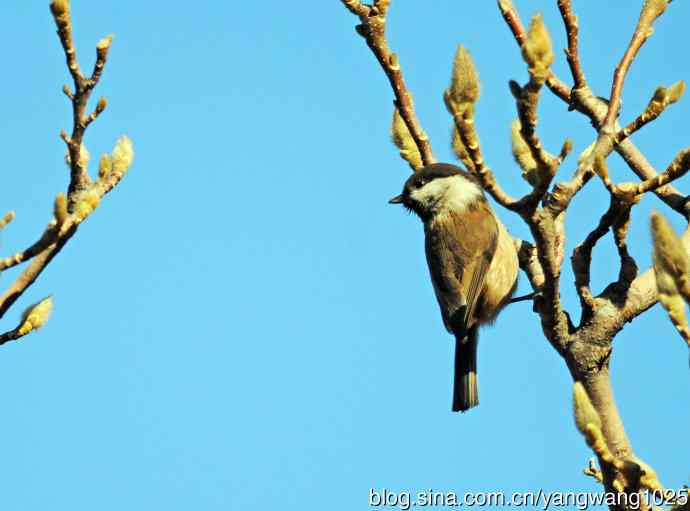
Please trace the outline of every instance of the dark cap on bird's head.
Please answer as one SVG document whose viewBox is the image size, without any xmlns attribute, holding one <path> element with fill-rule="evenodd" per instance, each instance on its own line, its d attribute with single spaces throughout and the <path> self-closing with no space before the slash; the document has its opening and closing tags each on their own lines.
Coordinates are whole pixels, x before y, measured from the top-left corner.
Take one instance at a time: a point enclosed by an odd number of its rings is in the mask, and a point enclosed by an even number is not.
<svg viewBox="0 0 690 511">
<path fill-rule="evenodd" d="M 389 200 L 389 204 L 401 204 L 424 219 L 434 210 L 447 204 L 457 206 L 471 199 L 483 198 L 482 190 L 475 177 L 455 165 L 444 163 L 434 163 L 423 168 L 409 177 L 405 183 L 401 194 Z"/>
</svg>

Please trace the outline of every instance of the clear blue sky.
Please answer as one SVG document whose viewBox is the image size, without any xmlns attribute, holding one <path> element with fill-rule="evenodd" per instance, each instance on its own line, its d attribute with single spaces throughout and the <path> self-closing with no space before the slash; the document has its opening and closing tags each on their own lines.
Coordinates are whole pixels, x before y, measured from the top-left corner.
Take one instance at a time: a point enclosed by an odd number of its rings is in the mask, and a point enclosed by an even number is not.
<svg viewBox="0 0 690 511">
<path fill-rule="evenodd" d="M 591 454 L 572 424 L 570 404 L 571 383 L 563 363 L 543 339 L 529 304 L 512 305 L 493 328 L 483 331 L 480 352 L 481 407 L 464 416 L 450 413 L 452 341 L 442 326 L 424 260 L 420 222 L 385 202 L 399 191 L 408 169 L 388 140 L 392 95 L 377 64 L 353 29 L 356 20 L 336 0 L 304 2 L 93 2 L 73 1 L 76 39 L 83 67 L 91 68 L 97 40 L 111 31 L 117 35 L 99 92 L 109 97 L 109 110 L 90 128 L 86 143 L 94 156 L 108 149 L 125 132 L 135 141 L 136 161 L 128 176 L 5 319 L 5 330 L 14 327 L 22 307 L 53 292 L 55 315 L 43 331 L 0 349 L 2 448 L 0 507 L 3 511 L 74 510 L 366 510 L 369 488 L 458 491 L 599 489 L 580 472 Z M 53 198 L 68 182 L 59 130 L 69 124 L 68 103 L 59 90 L 68 77 L 46 0 L 0 3 L 4 76 L 1 89 L 3 166 L 2 208 L 17 210 L 17 221 L 0 236 L 3 257 L 32 242 L 50 218 Z M 476 119 L 487 158 L 506 189 L 516 195 L 527 190 L 509 153 L 509 125 L 516 113 L 506 85 L 509 79 L 526 80 L 526 70 L 493 2 L 433 1 L 415 7 L 414 2 L 392 1 L 389 32 L 438 157 L 449 160 L 450 121 L 441 101 L 456 44 L 466 44 L 475 57 L 484 87 Z M 688 483 L 690 375 L 687 350 L 658 306 L 618 336 L 612 363 L 616 396 L 634 447 L 670 488 Z M 623 120 L 630 120 L 642 109 L 656 86 L 690 78 L 687 62 L 687 3 L 674 2 L 633 66 L 624 93 Z M 582 27 L 582 54 L 587 76 L 598 95 L 608 94 L 612 70 L 632 32 L 640 2 L 574 2 Z M 655 165 L 663 168 L 688 141 L 689 100 L 685 99 L 635 139 Z M 565 137 L 573 137 L 577 153 L 592 141 L 593 132 L 584 118 L 546 94 L 539 129 L 547 147 L 556 152 Z M 608 203 L 600 183 L 593 181 L 569 213 L 569 251 L 584 235 Z M 525 17 L 542 10 L 558 51 L 556 71 L 568 78 L 561 49 L 565 39 L 554 1 L 515 1 Z M 648 214 L 661 203 L 649 196 L 635 211 L 630 246 L 642 267 L 650 262 Z M 609 236 L 595 251 L 594 289 L 607 283 L 617 265 Z M 566 304 L 576 311 L 569 268 L 563 278 Z M 631 177 L 621 160 L 613 156 L 610 171 L 619 180 Z M 516 216 L 500 214 L 515 235 L 527 236 Z M 573 156 L 563 168 L 564 177 L 575 169 Z"/>
</svg>

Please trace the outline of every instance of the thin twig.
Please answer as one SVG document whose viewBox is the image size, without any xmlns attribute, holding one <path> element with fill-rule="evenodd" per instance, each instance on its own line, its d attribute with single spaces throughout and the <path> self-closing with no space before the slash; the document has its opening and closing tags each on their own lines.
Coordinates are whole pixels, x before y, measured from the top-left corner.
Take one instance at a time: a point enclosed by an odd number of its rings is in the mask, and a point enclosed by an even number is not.
<svg viewBox="0 0 690 511">
<path fill-rule="evenodd" d="M 532 156 L 537 165 L 538 178 L 532 191 L 520 200 L 516 206 L 520 209 L 532 209 L 537 206 L 547 192 L 560 164 L 567 154 L 566 143 L 561 153 L 561 157 L 555 158 L 545 151 L 536 132 L 537 122 L 537 110 L 541 86 L 541 82 L 532 78 L 525 87 L 521 87 L 515 82 L 510 82 L 512 92 L 516 99 L 516 103 L 520 125 L 520 133 Z"/>
<path fill-rule="evenodd" d="M 669 88 L 659 87 L 655 92 L 644 111 L 634 120 L 624 128 L 618 131 L 614 138 L 614 143 L 619 144 L 633 134 L 659 117 L 666 109 L 670 105 L 674 103 L 681 97 L 685 89 L 685 84 L 681 80 Z"/>
<path fill-rule="evenodd" d="M 361 24 L 356 27 L 358 34 L 364 38 L 367 44 L 381 66 L 389 81 L 395 96 L 395 105 L 404 121 L 420 152 L 423 164 L 427 165 L 435 161 L 428 136 L 422 129 L 413 107 L 411 95 L 406 86 L 398 59 L 396 54 L 390 51 L 385 34 L 385 16 L 388 6 L 388 2 L 379 2 L 371 6 L 366 6 L 355 0 L 340 0 L 348 10 L 359 17 Z"/>
<path fill-rule="evenodd" d="M 626 75 L 636 55 L 641 47 L 652 34 L 652 25 L 655 19 L 663 13 L 668 5 L 666 1 L 646 1 L 643 6 L 637 25 L 627 49 L 621 59 L 615 70 L 612 84 L 608 110 L 603 123 L 604 126 L 612 128 L 619 111 L 621 103 L 621 96 Z"/>
<path fill-rule="evenodd" d="M 558 6 L 566 28 L 568 43 L 568 47 L 565 52 L 574 82 L 574 89 L 579 89 L 587 87 L 585 78 L 580 61 L 579 50 L 578 35 L 579 29 L 577 17 L 573 13 L 571 0 L 558 0 Z"/>
<path fill-rule="evenodd" d="M 72 23 L 69 2 L 53 1 L 50 6 L 58 29 L 58 34 L 66 56 L 68 67 L 74 83 L 74 93 L 67 86 L 63 89 L 72 103 L 73 115 L 73 124 L 71 136 L 61 135 L 68 147 L 70 171 L 70 180 L 68 195 L 73 206 L 72 198 L 78 191 L 87 187 L 91 182 L 88 175 L 87 162 L 82 155 L 82 148 L 85 131 L 88 126 L 105 108 L 105 100 L 101 100 L 93 113 L 89 115 L 86 114 L 88 102 L 92 91 L 99 81 L 108 56 L 108 51 L 112 42 L 112 37 L 106 37 L 97 43 L 97 59 L 91 78 L 85 77 L 81 70 L 78 62 L 72 34 Z"/>
<path fill-rule="evenodd" d="M 479 138 L 475 128 L 474 119 L 470 112 L 455 112 L 453 117 L 456 128 L 464 146 L 473 164 L 472 172 L 480 181 L 482 186 L 499 204 L 508 209 L 513 211 L 517 211 L 517 201 L 508 195 L 501 187 L 496 180 L 494 173 L 484 160 L 481 149 Z"/>
<path fill-rule="evenodd" d="M 18 328 L 13 329 L 13 330 L 0 334 L 0 346 L 1 346 L 11 341 L 12 341 L 16 340 L 24 336 L 19 334 Z"/>
<path fill-rule="evenodd" d="M 640 194 L 657 189 L 685 175 L 690 168 L 690 147 L 680 151 L 673 161 L 665 171 L 652 178 L 646 180 L 638 184 L 636 192 Z"/>
</svg>

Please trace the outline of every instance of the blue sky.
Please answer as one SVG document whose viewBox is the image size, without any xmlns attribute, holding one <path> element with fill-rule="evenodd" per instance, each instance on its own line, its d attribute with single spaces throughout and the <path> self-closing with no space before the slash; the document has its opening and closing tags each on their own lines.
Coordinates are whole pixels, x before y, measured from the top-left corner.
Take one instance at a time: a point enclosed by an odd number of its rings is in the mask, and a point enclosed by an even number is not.
<svg viewBox="0 0 690 511">
<path fill-rule="evenodd" d="M 98 39 L 112 31 L 116 36 L 99 92 L 109 98 L 109 109 L 89 130 L 86 143 L 93 155 L 109 150 L 122 132 L 133 138 L 137 158 L 130 172 L 5 320 L 5 329 L 14 327 L 23 307 L 53 292 L 55 315 L 43 331 L 3 348 L 0 356 L 3 420 L 0 506 L 4 510 L 115 510 L 366 509 L 369 489 L 470 491 L 597 490 L 595 483 L 580 473 L 590 454 L 572 423 L 570 403 L 571 383 L 564 365 L 540 334 L 537 318 L 527 303 L 512 305 L 493 328 L 483 331 L 480 352 L 481 407 L 464 416 L 450 413 L 452 341 L 443 329 L 424 261 L 421 223 L 385 202 L 399 191 L 409 171 L 387 138 L 393 100 L 385 78 L 353 28 L 356 21 L 338 2 L 143 2 L 73 2 L 76 41 L 83 67 L 91 68 Z M 17 210 L 17 219 L 0 237 L 3 257 L 32 242 L 50 218 L 53 198 L 68 182 L 59 130 L 68 127 L 70 112 L 60 87 L 69 79 L 46 0 L 0 3 L 4 73 L 1 96 L 4 184 L 0 192 L 2 208 Z M 476 120 L 486 156 L 504 187 L 515 196 L 527 190 L 509 153 L 509 126 L 516 113 L 506 85 L 509 79 L 526 80 L 525 66 L 493 2 L 433 1 L 421 6 L 393 0 L 388 30 L 438 158 L 449 160 L 450 121 L 441 101 L 456 44 L 466 44 L 475 58 L 484 85 Z M 688 482 L 686 429 L 690 394 L 687 349 L 657 306 L 618 335 L 612 365 L 615 392 L 634 448 L 672 489 Z M 657 86 L 690 79 L 685 54 L 689 5 L 674 1 L 632 68 L 624 91 L 623 120 L 637 116 Z M 588 80 L 598 94 L 607 95 L 613 68 L 633 32 L 639 2 L 576 3 L 582 29 L 582 58 Z M 653 164 L 663 168 L 688 141 L 689 101 L 683 100 L 635 139 Z M 592 141 L 593 131 L 584 118 L 546 94 L 540 112 L 540 132 L 547 148 L 557 151 L 565 137 L 573 137 L 577 153 Z M 588 231 L 609 202 L 600 183 L 593 181 L 575 202 L 568 219 L 569 251 Z M 630 246 L 641 267 L 650 263 L 648 216 L 660 201 L 648 196 L 635 211 Z M 525 20 L 535 11 L 542 11 L 558 50 L 566 41 L 554 1 L 515 0 Z M 594 290 L 607 284 L 617 263 L 609 236 L 594 251 Z M 563 296 L 571 311 L 577 310 L 570 269 L 565 268 Z M 631 178 L 622 161 L 615 155 L 609 165 L 617 181 Z M 514 215 L 499 213 L 514 235 L 528 235 Z M 567 79 L 567 68 L 559 50 L 555 70 Z M 575 169 L 573 156 L 563 168 L 563 178 Z M 7 272 L 2 281 L 8 286 L 16 273 Z"/>
</svg>

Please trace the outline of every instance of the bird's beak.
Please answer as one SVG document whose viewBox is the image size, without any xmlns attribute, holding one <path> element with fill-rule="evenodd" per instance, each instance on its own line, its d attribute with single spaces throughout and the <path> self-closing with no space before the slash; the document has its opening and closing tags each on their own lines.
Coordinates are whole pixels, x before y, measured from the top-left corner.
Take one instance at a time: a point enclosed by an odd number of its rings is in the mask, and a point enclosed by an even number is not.
<svg viewBox="0 0 690 511">
<path fill-rule="evenodd" d="M 388 203 L 391 204 L 399 204 L 403 203 L 403 198 L 402 194 L 397 196 L 396 196 L 389 200 Z"/>
</svg>

